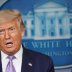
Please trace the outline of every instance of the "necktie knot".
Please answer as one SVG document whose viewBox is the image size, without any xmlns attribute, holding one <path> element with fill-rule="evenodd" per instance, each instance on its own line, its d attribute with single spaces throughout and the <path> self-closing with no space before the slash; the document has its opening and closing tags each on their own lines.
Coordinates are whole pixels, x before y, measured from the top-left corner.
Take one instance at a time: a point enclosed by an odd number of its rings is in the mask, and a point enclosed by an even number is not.
<svg viewBox="0 0 72 72">
<path fill-rule="evenodd" d="M 14 56 L 8 56 L 7 58 L 11 61 L 17 57 Z"/>
</svg>

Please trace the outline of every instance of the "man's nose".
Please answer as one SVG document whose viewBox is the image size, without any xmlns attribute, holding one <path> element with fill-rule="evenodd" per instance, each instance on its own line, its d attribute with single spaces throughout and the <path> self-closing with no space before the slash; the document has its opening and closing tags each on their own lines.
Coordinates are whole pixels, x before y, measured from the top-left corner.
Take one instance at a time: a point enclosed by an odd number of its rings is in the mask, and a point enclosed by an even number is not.
<svg viewBox="0 0 72 72">
<path fill-rule="evenodd" d="M 8 31 L 5 31 L 5 38 L 8 39 L 10 38 L 10 35 Z"/>
</svg>

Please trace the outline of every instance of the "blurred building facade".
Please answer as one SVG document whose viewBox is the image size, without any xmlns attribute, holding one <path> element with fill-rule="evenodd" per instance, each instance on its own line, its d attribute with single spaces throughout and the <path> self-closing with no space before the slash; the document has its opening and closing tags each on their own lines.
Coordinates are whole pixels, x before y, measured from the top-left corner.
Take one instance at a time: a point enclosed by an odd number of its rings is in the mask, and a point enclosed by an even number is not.
<svg viewBox="0 0 72 72">
<path fill-rule="evenodd" d="M 33 10 L 34 11 L 28 11 L 30 12 L 26 15 L 23 15 L 23 19 L 26 27 L 26 32 L 24 38 L 39 39 L 60 39 L 71 38 L 72 36 L 72 13 L 70 13 L 68 12 L 68 8 L 64 5 L 59 4 L 54 2 L 49 2 L 44 4 L 43 4 L 36 7 L 36 5 Z"/>
</svg>

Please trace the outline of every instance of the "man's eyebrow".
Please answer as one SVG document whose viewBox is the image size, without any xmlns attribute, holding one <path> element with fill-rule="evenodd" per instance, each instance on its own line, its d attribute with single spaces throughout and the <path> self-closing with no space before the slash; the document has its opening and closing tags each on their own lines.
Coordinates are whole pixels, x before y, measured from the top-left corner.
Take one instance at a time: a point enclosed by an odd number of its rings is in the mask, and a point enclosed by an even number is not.
<svg viewBox="0 0 72 72">
<path fill-rule="evenodd" d="M 1 26 L 0 29 L 0 30 L 4 30 Z"/>
<path fill-rule="evenodd" d="M 9 29 L 16 28 L 12 26 L 7 29 Z"/>
<path fill-rule="evenodd" d="M 2 31 L 5 31 L 5 29 L 0 29 L 0 33 Z"/>
</svg>

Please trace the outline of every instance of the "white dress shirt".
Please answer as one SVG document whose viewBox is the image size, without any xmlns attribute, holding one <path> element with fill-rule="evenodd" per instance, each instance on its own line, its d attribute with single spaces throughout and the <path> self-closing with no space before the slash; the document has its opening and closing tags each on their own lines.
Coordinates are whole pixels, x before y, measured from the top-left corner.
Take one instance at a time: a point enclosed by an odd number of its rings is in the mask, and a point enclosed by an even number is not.
<svg viewBox="0 0 72 72">
<path fill-rule="evenodd" d="M 22 59 L 23 50 L 22 45 L 20 49 L 14 56 L 17 58 L 13 60 L 13 64 L 15 68 L 16 72 L 21 72 Z M 9 60 L 8 58 L 7 60 L 7 57 L 8 55 L 1 51 L 1 55 L 2 67 L 2 72 L 5 72 L 7 64 L 8 64 Z"/>
</svg>

